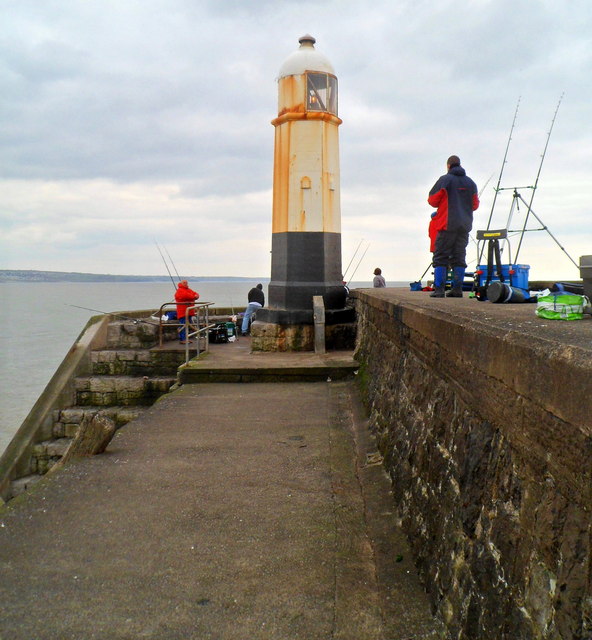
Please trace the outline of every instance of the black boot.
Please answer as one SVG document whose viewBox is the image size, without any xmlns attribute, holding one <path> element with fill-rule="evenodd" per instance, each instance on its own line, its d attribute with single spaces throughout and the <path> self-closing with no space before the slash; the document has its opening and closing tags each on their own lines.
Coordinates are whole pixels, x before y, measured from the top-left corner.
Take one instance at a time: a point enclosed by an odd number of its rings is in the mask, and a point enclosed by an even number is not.
<svg viewBox="0 0 592 640">
<path fill-rule="evenodd" d="M 435 298 L 444 298 L 445 296 L 445 287 L 443 286 L 439 286 L 441 287 L 436 287 L 434 291 L 430 293 L 430 297 Z"/>
</svg>

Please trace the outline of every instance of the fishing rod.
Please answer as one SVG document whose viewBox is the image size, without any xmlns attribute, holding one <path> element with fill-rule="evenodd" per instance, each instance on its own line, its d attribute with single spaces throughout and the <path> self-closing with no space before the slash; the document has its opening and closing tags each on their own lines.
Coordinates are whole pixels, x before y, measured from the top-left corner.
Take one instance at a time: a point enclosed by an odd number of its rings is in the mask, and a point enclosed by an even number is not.
<svg viewBox="0 0 592 640">
<path fill-rule="evenodd" d="M 153 326 L 158 326 L 157 324 L 149 321 L 130 317 L 115 313 L 102 311 L 100 310 L 85 307 L 66 303 L 63 303 L 67 306 L 71 307 L 85 310 L 101 314 L 102 315 L 109 315 L 114 317 L 119 318 L 133 322 L 134 324 L 141 323 L 149 324 Z"/>
<path fill-rule="evenodd" d="M 428 266 L 420 277 L 418 281 L 419 282 L 421 283 L 422 280 L 426 274 L 432 266 L 432 262 L 430 262 Z"/>
<path fill-rule="evenodd" d="M 177 287 L 171 273 L 167 263 L 161 250 L 159 245 L 158 244 L 155 239 L 155 244 L 159 252 L 164 263 L 172 283 L 175 290 L 176 292 Z"/>
<path fill-rule="evenodd" d="M 171 264 L 177 276 L 179 283 L 181 280 L 181 278 L 171 257 L 165 245 L 164 248 Z"/>
<path fill-rule="evenodd" d="M 481 196 L 487 186 L 495 174 L 493 172 L 478 193 L 478 197 L 481 198 Z"/>
<path fill-rule="evenodd" d="M 343 275 L 343 280 L 346 280 L 346 276 L 348 271 L 350 267 L 364 240 L 363 238 L 362 238 L 359 243 Z"/>
<path fill-rule="evenodd" d="M 353 278 L 361 262 L 365 256 L 367 251 L 368 251 L 370 244 L 369 242 L 368 245 L 365 250 L 360 259 L 350 278 L 350 280 L 353 280 Z"/>
<path fill-rule="evenodd" d="M 495 193 L 490 213 L 487 224 L 486 229 L 489 230 L 497 198 L 505 165 L 507 161 L 507 157 L 516 121 L 521 99 L 521 96 L 519 96 L 516 107 L 504 155 L 499 175 L 497 184 L 495 188 Z M 484 249 L 484 245 L 483 245 L 479 254 L 478 261 L 480 265 Z"/>
<path fill-rule="evenodd" d="M 547 136 L 544 148 L 535 181 L 534 186 L 532 186 L 531 198 L 527 209 L 521 234 L 517 250 L 515 256 L 515 261 L 518 262 L 518 257 L 526 229 L 528 219 L 536 192 L 540 175 L 551 135 L 555 122 L 559 108 L 564 96 L 564 93 L 562 93 L 557 104 Z"/>
</svg>

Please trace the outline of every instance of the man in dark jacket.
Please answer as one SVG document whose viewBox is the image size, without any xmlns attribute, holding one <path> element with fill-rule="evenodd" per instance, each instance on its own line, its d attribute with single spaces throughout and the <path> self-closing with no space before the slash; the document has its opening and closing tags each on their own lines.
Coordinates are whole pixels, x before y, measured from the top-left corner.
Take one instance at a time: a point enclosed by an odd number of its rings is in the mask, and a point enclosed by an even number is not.
<svg viewBox="0 0 592 640">
<path fill-rule="evenodd" d="M 265 302 L 265 296 L 263 292 L 263 285 L 260 283 L 251 289 L 248 294 L 248 305 L 244 313 L 241 331 L 242 335 L 246 336 L 249 329 L 249 325 L 251 317 L 256 310 L 264 306 Z"/>
<path fill-rule="evenodd" d="M 437 210 L 430 223 L 430 236 L 435 238 L 433 259 L 435 291 L 430 296 L 440 298 L 445 296 L 446 273 L 449 263 L 453 269 L 453 286 L 451 291 L 446 295 L 450 297 L 462 297 L 462 287 L 466 266 L 466 248 L 473 221 L 473 213 L 479 206 L 478 190 L 475 183 L 467 176 L 458 156 L 452 155 L 447 160 L 447 174 L 441 176 L 429 192 L 428 203 Z"/>
</svg>

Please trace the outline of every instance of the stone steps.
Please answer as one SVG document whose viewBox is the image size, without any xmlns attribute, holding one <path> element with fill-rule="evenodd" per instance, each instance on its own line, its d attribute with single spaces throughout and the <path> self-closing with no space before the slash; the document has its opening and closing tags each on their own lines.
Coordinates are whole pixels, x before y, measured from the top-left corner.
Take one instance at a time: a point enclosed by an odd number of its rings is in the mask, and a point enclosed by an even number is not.
<svg viewBox="0 0 592 640">
<path fill-rule="evenodd" d="M 110 322 L 107 331 L 107 347 L 119 349 L 123 348 L 138 349 L 145 349 L 155 346 L 158 342 L 158 321 L 142 320 L 135 321 L 131 320 L 120 320 Z"/>
<path fill-rule="evenodd" d="M 62 458 L 77 435 L 82 423 L 89 421 L 99 412 L 114 422 L 117 429 L 135 419 L 177 382 L 177 367 L 185 361 L 185 352 L 178 350 L 163 350 L 154 348 L 158 341 L 158 322 L 117 320 L 108 325 L 107 348 L 91 352 L 91 375 L 75 378 L 74 383 L 74 406 L 58 409 L 53 412 L 53 420 L 50 433 L 51 438 L 33 445 L 28 465 L 23 471 L 26 475 L 17 478 L 11 482 L 11 497 L 21 494 L 38 481 Z M 172 338 L 176 337 L 174 328 L 169 328 Z"/>
<path fill-rule="evenodd" d="M 177 380 L 176 376 L 160 377 L 108 376 L 79 377 L 75 381 L 76 405 L 84 407 L 91 405 L 105 407 L 117 405 L 130 406 L 140 405 L 147 406 L 152 404 L 162 395 L 168 392 L 170 388 Z"/>
<path fill-rule="evenodd" d="M 55 464 L 61 459 L 72 442 L 73 437 L 60 437 L 62 438 L 53 439 L 38 443 L 34 445 L 32 453 L 31 471 L 39 475 L 43 475 Z"/>
<path fill-rule="evenodd" d="M 37 482 L 63 457 L 73 440 L 73 437 L 60 437 L 37 443 L 33 447 L 31 454 L 30 469 L 31 474 L 14 480 L 11 484 L 11 493 L 13 498 L 28 490 L 31 486 Z"/>
<path fill-rule="evenodd" d="M 185 362 L 185 353 L 181 351 L 157 351 L 146 349 L 105 349 L 96 351 L 91 354 L 92 374 L 109 376 L 122 375 L 134 376 L 153 375 L 169 375 Z"/>
<path fill-rule="evenodd" d="M 274 366 L 269 361 L 249 364 L 240 363 L 233 366 L 206 360 L 202 361 L 190 361 L 187 366 L 181 369 L 179 375 L 180 384 L 203 383 L 232 382 L 313 382 L 348 379 L 354 376 L 358 368 L 358 364 L 352 360 L 344 358 L 342 362 L 335 361 L 330 363 L 314 364 L 308 362 L 286 366 L 285 362 Z"/>
<path fill-rule="evenodd" d="M 75 436 L 82 421 L 85 417 L 91 417 L 100 411 L 115 422 L 117 429 L 135 419 L 148 408 L 144 406 L 118 406 L 109 407 L 91 406 L 82 407 L 78 406 L 54 411 L 54 420 L 52 433 L 55 438 L 68 437 L 73 437 Z"/>
<path fill-rule="evenodd" d="M 11 493 L 13 498 L 24 492 L 45 475 L 63 456 L 74 439 L 83 420 L 90 418 L 100 412 L 113 420 L 118 428 L 137 418 L 148 407 L 140 406 L 114 406 L 110 407 L 94 406 L 81 407 L 77 406 L 55 411 L 52 432 L 53 438 L 33 445 L 29 467 L 30 475 L 19 478 L 11 483 Z"/>
</svg>

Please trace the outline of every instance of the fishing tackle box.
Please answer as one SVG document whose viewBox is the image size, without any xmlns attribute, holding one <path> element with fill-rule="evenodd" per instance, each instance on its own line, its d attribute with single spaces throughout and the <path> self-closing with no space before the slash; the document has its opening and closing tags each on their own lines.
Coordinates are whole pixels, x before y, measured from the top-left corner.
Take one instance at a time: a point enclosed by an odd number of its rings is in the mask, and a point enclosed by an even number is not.
<svg viewBox="0 0 592 640">
<path fill-rule="evenodd" d="M 501 264 L 501 270 L 503 277 L 503 282 L 512 286 L 528 291 L 529 287 L 529 273 L 530 265 L 522 264 Z M 482 287 L 486 283 L 488 271 L 488 264 L 479 265 L 475 271 L 478 277 L 478 286 Z M 494 265 L 490 282 L 500 279 L 497 266 Z"/>
<path fill-rule="evenodd" d="M 227 343 L 229 340 L 229 336 L 228 329 L 225 323 L 220 323 L 213 327 L 208 330 L 208 339 L 210 343 Z"/>
<path fill-rule="evenodd" d="M 492 281 L 500 281 L 514 288 L 521 289 L 528 298 L 529 286 L 529 273 L 530 265 L 513 263 L 512 261 L 507 229 L 491 230 L 477 230 L 477 241 L 487 247 L 487 262 L 477 266 L 474 272 L 474 286 L 477 298 L 481 300 L 487 300 L 486 289 Z M 508 263 L 502 264 L 502 251 L 500 242 L 505 243 L 509 259 Z"/>
</svg>

